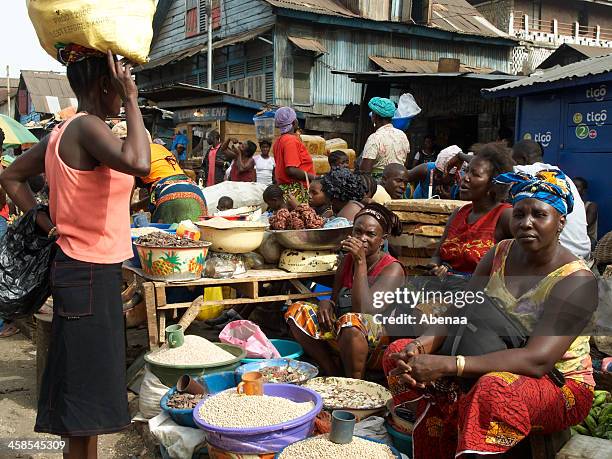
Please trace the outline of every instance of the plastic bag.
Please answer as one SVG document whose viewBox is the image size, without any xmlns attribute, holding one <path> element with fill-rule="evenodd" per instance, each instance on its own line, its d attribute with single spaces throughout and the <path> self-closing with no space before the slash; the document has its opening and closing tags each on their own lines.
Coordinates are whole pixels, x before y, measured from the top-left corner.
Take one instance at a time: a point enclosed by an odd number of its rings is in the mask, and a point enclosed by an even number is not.
<svg viewBox="0 0 612 459">
<path fill-rule="evenodd" d="M 354 435 L 362 436 L 380 441 L 388 445 L 393 445 L 392 441 L 385 427 L 385 418 L 374 416 L 370 416 L 355 424 Z"/>
<path fill-rule="evenodd" d="M 139 391 L 139 410 L 141 415 L 146 419 L 150 419 L 160 414 L 162 411 L 160 404 L 162 397 L 168 392 L 170 388 L 166 386 L 160 381 L 158 377 L 154 375 L 146 365 L 143 379 Z"/>
<path fill-rule="evenodd" d="M 153 0 L 110 1 L 106 0 L 27 0 L 28 13 L 35 29 L 41 45 L 50 56 L 61 61 L 59 54 L 60 45 L 75 44 L 106 53 L 109 48 L 113 53 L 123 56 L 136 63 L 141 64 L 147 61 L 153 34 L 152 24 L 157 2 Z"/>
<path fill-rule="evenodd" d="M 17 220 L 13 225 L 9 226 L 4 237 L 0 239 L 0 317 L 11 320 L 34 313 L 42 306 L 50 294 L 50 263 L 55 251 L 55 241 L 40 234 L 36 221 L 36 216 L 39 211 L 47 211 L 48 207 L 38 206 L 29 211 Z"/>
<path fill-rule="evenodd" d="M 411 118 L 417 115 L 421 112 L 421 109 L 416 102 L 413 96 L 409 93 L 405 93 L 400 97 L 397 110 L 396 111 L 395 118 Z"/>
<path fill-rule="evenodd" d="M 247 351 L 247 358 L 262 358 L 266 359 L 275 358 L 280 358 L 279 352 L 255 323 L 247 320 L 239 320 L 228 323 L 219 335 L 219 340 L 224 343 L 231 344 L 239 346 Z"/>
</svg>

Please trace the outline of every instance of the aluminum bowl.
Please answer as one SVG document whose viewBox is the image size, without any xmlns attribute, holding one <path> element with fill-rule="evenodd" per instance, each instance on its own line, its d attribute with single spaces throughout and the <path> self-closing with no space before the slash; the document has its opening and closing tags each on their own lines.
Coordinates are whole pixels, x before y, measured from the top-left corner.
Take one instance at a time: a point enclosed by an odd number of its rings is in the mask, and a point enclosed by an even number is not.
<svg viewBox="0 0 612 459">
<path fill-rule="evenodd" d="M 336 250 L 340 249 L 340 243 L 352 234 L 353 226 L 347 226 L 349 227 L 312 229 L 296 230 L 269 230 L 270 233 L 275 235 L 277 242 L 285 248 L 296 250 Z"/>
</svg>

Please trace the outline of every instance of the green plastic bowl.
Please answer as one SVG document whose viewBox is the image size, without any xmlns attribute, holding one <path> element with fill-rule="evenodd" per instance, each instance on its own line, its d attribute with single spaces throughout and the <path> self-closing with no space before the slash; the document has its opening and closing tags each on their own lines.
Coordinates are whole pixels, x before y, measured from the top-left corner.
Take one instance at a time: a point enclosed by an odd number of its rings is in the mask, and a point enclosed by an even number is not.
<svg viewBox="0 0 612 459">
<path fill-rule="evenodd" d="M 214 364 L 202 365 L 180 365 L 176 366 L 172 365 L 153 362 L 149 359 L 150 352 L 146 354 L 144 358 L 153 374 L 158 377 L 163 384 L 169 387 L 175 386 L 180 377 L 187 374 L 193 377 L 197 377 L 227 371 L 233 371 L 241 365 L 241 360 L 246 356 L 246 352 L 238 346 L 224 343 L 213 343 L 236 357 L 232 359 Z"/>
</svg>

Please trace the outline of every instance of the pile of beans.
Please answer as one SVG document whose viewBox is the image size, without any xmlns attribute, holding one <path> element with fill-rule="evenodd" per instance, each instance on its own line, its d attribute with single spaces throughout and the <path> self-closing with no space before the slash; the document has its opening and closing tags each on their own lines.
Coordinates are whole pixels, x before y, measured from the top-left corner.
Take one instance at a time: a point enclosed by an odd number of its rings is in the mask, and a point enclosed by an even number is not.
<svg viewBox="0 0 612 459">
<path fill-rule="evenodd" d="M 201 406 L 199 413 L 202 419 L 213 426 L 237 428 L 252 428 L 276 425 L 296 419 L 309 413 L 314 407 L 313 402 L 298 403 L 285 398 L 269 396 L 251 396 L 238 394 L 235 389 L 230 389 L 207 399 Z"/>
<path fill-rule="evenodd" d="M 175 235 L 163 232 L 156 232 L 139 237 L 135 242 L 140 245 L 147 247 L 158 248 L 171 248 L 175 247 L 184 248 L 195 248 L 208 246 L 210 244 L 205 241 L 196 241 L 186 238 L 182 238 Z"/>
<path fill-rule="evenodd" d="M 325 434 L 298 442 L 286 447 L 280 455 L 278 459 L 387 459 L 391 459 L 396 457 L 388 446 L 383 444 L 365 440 L 358 437 L 354 437 L 350 444 L 337 444 L 329 441 L 328 434 Z"/>
<path fill-rule="evenodd" d="M 170 348 L 166 344 L 149 354 L 149 358 L 152 362 L 157 363 L 171 365 L 205 365 L 226 362 L 237 357 L 205 339 L 195 335 L 186 335 L 182 346 L 174 348 Z"/>
</svg>

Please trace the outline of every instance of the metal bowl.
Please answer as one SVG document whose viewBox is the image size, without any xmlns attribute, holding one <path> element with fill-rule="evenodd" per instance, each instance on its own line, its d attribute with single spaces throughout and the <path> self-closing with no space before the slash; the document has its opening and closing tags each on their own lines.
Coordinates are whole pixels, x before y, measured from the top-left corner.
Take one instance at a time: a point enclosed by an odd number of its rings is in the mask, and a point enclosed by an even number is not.
<svg viewBox="0 0 612 459">
<path fill-rule="evenodd" d="M 353 226 L 347 226 L 349 227 L 312 229 L 296 230 L 269 230 L 270 233 L 275 235 L 278 243 L 282 246 L 288 249 L 299 250 L 338 250 L 342 241 L 352 234 Z"/>
</svg>

